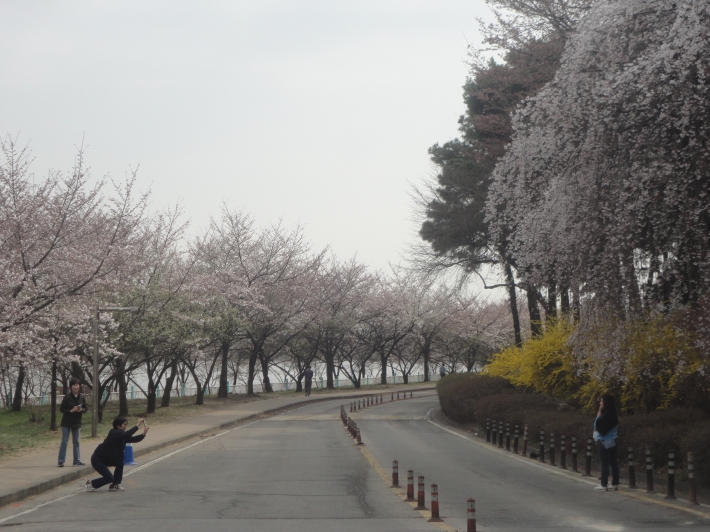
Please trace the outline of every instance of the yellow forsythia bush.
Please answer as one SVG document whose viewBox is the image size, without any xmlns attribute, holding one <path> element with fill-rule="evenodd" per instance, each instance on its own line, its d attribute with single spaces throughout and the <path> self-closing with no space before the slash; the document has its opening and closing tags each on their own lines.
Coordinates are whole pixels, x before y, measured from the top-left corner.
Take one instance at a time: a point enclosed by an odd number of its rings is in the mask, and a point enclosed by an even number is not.
<svg viewBox="0 0 710 532">
<path fill-rule="evenodd" d="M 676 326 L 666 316 L 658 316 L 648 320 L 637 320 L 626 324 L 620 352 L 623 363 L 623 373 L 616 387 L 619 391 L 621 402 L 624 407 L 650 411 L 693 403 L 691 396 L 699 391 L 698 386 L 707 388 L 707 379 L 701 379 L 698 371 L 702 364 L 689 333 Z"/>
<path fill-rule="evenodd" d="M 550 320 L 545 324 L 545 331 L 541 336 L 525 341 L 521 347 L 511 347 L 495 355 L 484 371 L 487 375 L 502 377 L 517 386 L 533 389 L 537 392 L 553 396 L 565 400 L 570 400 L 576 397 L 583 382 L 576 369 L 569 340 L 570 336 L 574 330 L 574 325 L 567 320 L 562 319 Z"/>
<path fill-rule="evenodd" d="M 702 370 L 703 362 L 696 349 L 691 333 L 678 325 L 668 316 L 656 316 L 647 319 L 618 323 L 601 324 L 586 336 L 572 335 L 575 327 L 568 319 L 549 320 L 541 336 L 525 341 L 521 347 L 511 347 L 495 355 L 484 371 L 488 375 L 504 378 L 515 385 L 577 404 L 588 410 L 595 410 L 599 397 L 606 392 L 613 392 L 617 397 L 622 409 L 647 412 L 674 407 L 694 407 L 705 405 L 710 395 L 710 380 Z M 586 344 L 573 355 L 574 342 Z"/>
</svg>

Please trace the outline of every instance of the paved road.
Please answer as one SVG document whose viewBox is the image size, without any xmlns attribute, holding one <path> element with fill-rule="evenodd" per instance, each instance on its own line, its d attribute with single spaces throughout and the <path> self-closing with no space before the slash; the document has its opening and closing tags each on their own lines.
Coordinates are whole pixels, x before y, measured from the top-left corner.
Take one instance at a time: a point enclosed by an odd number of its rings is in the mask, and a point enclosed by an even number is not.
<svg viewBox="0 0 710 532">
<path fill-rule="evenodd" d="M 179 451 L 167 450 L 163 455 L 145 456 L 124 480 L 126 493 L 108 493 L 105 488 L 95 493 L 77 492 L 77 484 L 66 486 L 19 504 L 0 509 L 0 527 L 18 531 L 148 530 L 159 532 L 248 530 L 253 531 L 441 531 L 406 504 L 385 481 L 393 459 L 399 459 L 401 484 L 405 482 L 407 468 L 425 476 L 427 487 L 434 481 L 439 485 L 441 512 L 450 527 L 465 531 L 465 500 L 472 496 L 476 498 L 479 530 L 592 530 L 601 531 L 710 529 L 710 520 L 630 498 L 622 493 L 595 493 L 587 483 L 558 475 L 553 471 L 444 431 L 424 418 L 437 404 L 435 396 L 381 405 L 356 413 L 366 446 L 357 448 L 346 434 L 338 420 L 339 402 L 328 402 L 303 407 L 281 415 L 232 430 Z"/>
<path fill-rule="evenodd" d="M 623 492 L 594 492 L 593 488 L 598 482 L 557 472 L 553 468 L 493 447 L 480 441 L 467 440 L 425 420 L 426 413 L 439 411 L 436 396 L 387 404 L 354 414 L 368 451 L 382 467 L 391 470 L 391 463 L 395 458 L 399 461 L 400 484 L 406 484 L 406 471 L 411 468 L 416 476 L 424 475 L 429 500 L 429 485 L 438 484 L 441 516 L 446 516 L 445 521 L 458 530 L 466 530 L 465 516 L 467 499 L 472 496 L 476 501 L 477 526 L 479 530 L 513 531 L 530 530 L 583 530 L 617 532 L 641 530 L 710 530 L 710 520 L 677 510 L 634 499 Z"/>
</svg>

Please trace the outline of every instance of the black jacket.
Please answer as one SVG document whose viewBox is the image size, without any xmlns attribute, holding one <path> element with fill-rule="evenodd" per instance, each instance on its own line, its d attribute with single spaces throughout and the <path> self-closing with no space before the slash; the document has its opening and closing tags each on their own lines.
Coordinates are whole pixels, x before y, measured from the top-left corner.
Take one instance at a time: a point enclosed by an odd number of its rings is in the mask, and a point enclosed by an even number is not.
<svg viewBox="0 0 710 532">
<path fill-rule="evenodd" d="M 133 435 L 138 429 L 137 425 L 126 431 L 116 429 L 111 429 L 103 443 L 98 446 L 94 452 L 94 456 L 100 459 L 105 465 L 116 466 L 123 463 L 124 455 L 124 450 L 127 443 L 134 443 L 142 441 L 146 437 L 142 434 L 134 437 Z"/>
<path fill-rule="evenodd" d="M 604 408 L 601 415 L 596 419 L 595 426 L 600 435 L 604 436 L 611 430 L 619 424 L 618 418 L 615 409 L 611 408 Z"/>
<path fill-rule="evenodd" d="M 60 424 L 62 427 L 77 428 L 81 427 L 81 422 L 82 414 L 88 410 L 84 396 L 80 392 L 76 397 L 70 392 L 64 396 L 60 406 L 60 411 L 63 415 Z M 75 406 L 79 406 L 83 409 L 79 412 L 70 412 Z"/>
</svg>

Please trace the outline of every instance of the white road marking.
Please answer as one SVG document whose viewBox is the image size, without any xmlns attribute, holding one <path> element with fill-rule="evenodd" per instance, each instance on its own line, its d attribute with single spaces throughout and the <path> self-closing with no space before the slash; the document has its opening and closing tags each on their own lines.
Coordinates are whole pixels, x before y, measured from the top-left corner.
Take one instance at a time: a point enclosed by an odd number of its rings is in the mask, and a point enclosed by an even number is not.
<svg viewBox="0 0 710 532">
<path fill-rule="evenodd" d="M 596 481 L 592 481 L 588 480 L 583 477 L 578 477 L 565 470 L 558 470 L 545 464 L 513 454 L 508 453 L 509 458 L 514 459 L 529 466 L 538 468 L 547 472 L 575 481 L 584 483 L 590 485 L 596 485 Z M 654 500 L 639 493 L 634 493 L 633 490 L 624 490 L 623 494 L 631 498 L 660 505 L 669 508 L 681 511 L 702 517 L 706 519 L 710 519 L 710 515 L 706 512 L 669 503 Z M 481 447 L 493 452 L 500 452 L 498 448 L 485 443 L 478 438 L 474 439 L 447 428 L 437 423 L 433 422 L 430 418 L 430 413 L 437 407 L 432 407 L 427 413 L 424 419 L 429 423 L 446 432 L 464 439 Z M 702 503 L 698 506 L 709 508 L 710 505 Z M 664 494 L 655 493 L 656 497 Z"/>
<path fill-rule="evenodd" d="M 230 429 L 202 439 L 180 448 L 167 454 L 150 461 L 140 466 L 134 468 L 124 474 L 125 477 L 154 465 L 170 457 L 196 446 L 233 431 L 241 429 L 260 422 L 263 420 L 258 420 L 253 422 Z M 73 497 L 86 491 L 82 489 L 73 493 L 40 504 L 32 508 L 10 516 L 0 519 L 0 524 L 21 516 L 28 514 L 48 505 Z"/>
</svg>

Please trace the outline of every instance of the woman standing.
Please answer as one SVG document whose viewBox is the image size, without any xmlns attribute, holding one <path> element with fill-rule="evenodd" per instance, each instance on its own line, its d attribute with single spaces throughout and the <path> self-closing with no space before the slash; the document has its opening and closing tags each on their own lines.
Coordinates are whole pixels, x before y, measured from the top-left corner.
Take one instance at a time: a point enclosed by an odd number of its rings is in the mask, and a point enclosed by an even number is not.
<svg viewBox="0 0 710 532">
<path fill-rule="evenodd" d="M 602 492 L 609 490 L 608 483 L 609 469 L 611 466 L 612 478 L 611 490 L 618 491 L 619 479 L 618 450 L 616 443 L 616 439 L 618 435 L 618 419 L 615 407 L 615 400 L 613 396 L 609 394 L 605 394 L 601 399 L 599 409 L 594 424 L 594 438 L 597 442 L 600 462 L 601 464 L 601 484 L 594 489 Z"/>
<path fill-rule="evenodd" d="M 60 412 L 63 414 L 61 422 L 62 438 L 58 458 L 58 467 L 64 467 L 70 431 L 71 432 L 73 443 L 73 465 L 80 466 L 86 465 L 80 460 L 80 445 L 79 443 L 82 414 L 87 411 L 86 401 L 84 397 L 80 392 L 80 380 L 76 378 L 72 378 L 70 382 L 70 392 L 65 395 L 60 406 Z"/>
<path fill-rule="evenodd" d="M 118 417 L 112 422 L 113 428 L 109 432 L 106 439 L 96 449 L 91 458 L 91 465 L 103 477 L 98 479 L 86 481 L 86 490 L 91 492 L 109 483 L 109 491 L 125 491 L 121 486 L 124 464 L 124 450 L 127 443 L 135 443 L 143 440 L 149 429 L 142 418 L 138 420 L 138 424 L 127 431 L 127 420 L 123 417 Z M 144 426 L 143 435 L 133 436 L 142 422 Z M 115 467 L 114 473 L 110 474 L 109 465 Z"/>
</svg>

